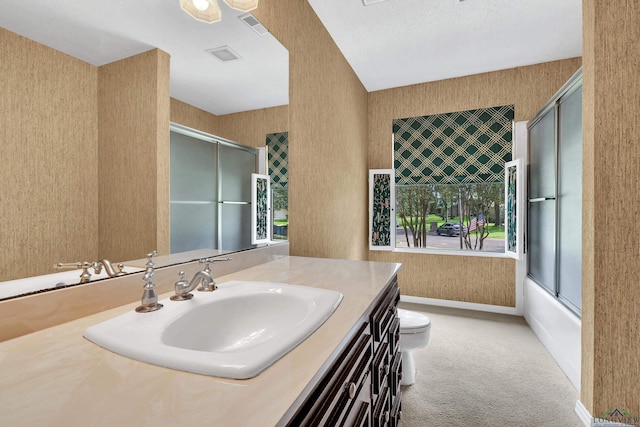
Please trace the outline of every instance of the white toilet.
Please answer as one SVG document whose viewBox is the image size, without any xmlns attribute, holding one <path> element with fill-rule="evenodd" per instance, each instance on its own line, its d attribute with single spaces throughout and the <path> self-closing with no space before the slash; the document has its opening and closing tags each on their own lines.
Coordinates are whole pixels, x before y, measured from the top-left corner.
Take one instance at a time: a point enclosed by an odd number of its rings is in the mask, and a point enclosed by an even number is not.
<svg viewBox="0 0 640 427">
<path fill-rule="evenodd" d="M 425 347 L 430 342 L 430 331 L 431 323 L 429 318 L 422 314 L 412 311 L 404 309 L 398 309 L 397 311 L 400 322 L 400 340 L 399 349 L 402 354 L 402 374 L 401 385 L 412 385 L 415 381 L 416 369 L 412 351 Z"/>
</svg>

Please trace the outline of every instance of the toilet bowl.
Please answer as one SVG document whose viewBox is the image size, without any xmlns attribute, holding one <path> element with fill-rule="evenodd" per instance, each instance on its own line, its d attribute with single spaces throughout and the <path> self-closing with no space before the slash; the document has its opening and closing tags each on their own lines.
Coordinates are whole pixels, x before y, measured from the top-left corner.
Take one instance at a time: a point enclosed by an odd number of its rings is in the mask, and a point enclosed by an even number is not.
<svg viewBox="0 0 640 427">
<path fill-rule="evenodd" d="M 402 354 L 402 374 L 401 385 L 412 385 L 415 381 L 416 369 L 413 355 L 413 351 L 424 347 L 430 342 L 430 331 L 431 323 L 429 318 L 422 314 L 412 311 L 404 309 L 397 309 L 400 324 L 400 340 L 399 349 Z"/>
</svg>

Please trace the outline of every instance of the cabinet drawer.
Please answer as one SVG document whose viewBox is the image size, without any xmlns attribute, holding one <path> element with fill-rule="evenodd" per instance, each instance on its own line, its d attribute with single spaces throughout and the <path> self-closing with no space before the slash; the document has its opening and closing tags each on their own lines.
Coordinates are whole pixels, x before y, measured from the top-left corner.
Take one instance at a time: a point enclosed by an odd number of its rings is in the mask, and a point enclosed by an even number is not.
<svg viewBox="0 0 640 427">
<path fill-rule="evenodd" d="M 385 386 L 382 391 L 377 400 L 375 408 L 373 414 L 373 427 L 383 427 L 389 425 L 390 417 L 390 410 L 389 391 L 388 387 Z"/>
<path fill-rule="evenodd" d="M 363 322 L 357 332 L 313 391 L 306 399 L 289 422 L 287 426 L 308 426 L 331 425 L 327 421 L 331 418 L 338 417 L 354 403 L 349 398 L 351 387 L 351 394 L 356 393 L 363 388 L 366 379 L 367 379 L 372 356 L 372 342 L 368 322 Z M 349 385 L 353 382 L 354 386 Z M 367 390 L 367 399 L 369 394 Z"/>
<path fill-rule="evenodd" d="M 349 371 L 347 376 L 342 381 L 335 398 L 335 404 L 327 421 L 326 425 L 336 426 L 351 425 L 351 423 L 346 423 L 353 413 L 352 408 L 360 402 L 370 401 L 370 376 L 369 374 L 372 357 L 372 347 L 371 338 L 368 334 L 367 338 L 366 346 L 360 355 L 356 358 L 352 368 Z"/>
<path fill-rule="evenodd" d="M 402 394 L 398 393 L 394 400 L 390 414 L 390 427 L 398 427 L 400 424 L 402 413 Z"/>
<path fill-rule="evenodd" d="M 400 335 L 400 319 L 396 316 L 393 320 L 389 329 L 388 336 L 389 334 L 388 340 L 390 348 L 390 352 L 392 355 L 399 351 Z"/>
<path fill-rule="evenodd" d="M 352 404 L 348 406 L 348 409 L 335 419 L 330 420 L 327 425 L 345 427 L 350 427 L 371 426 L 371 397 L 370 393 L 371 381 L 371 376 L 367 375 L 365 380 L 362 385 L 358 395 L 354 400 Z"/>
<path fill-rule="evenodd" d="M 353 423 L 354 424 L 345 424 L 348 425 L 352 425 L 355 427 L 371 427 L 371 406 L 370 402 L 362 402 L 360 409 Z"/>
<path fill-rule="evenodd" d="M 385 342 L 378 347 L 373 363 L 372 368 L 373 379 L 372 377 L 373 394 L 378 395 L 385 384 L 390 370 L 389 363 L 388 344 Z"/>
<path fill-rule="evenodd" d="M 402 373 L 402 354 L 398 352 L 394 356 L 391 363 L 391 368 L 389 376 L 389 384 L 391 395 L 394 396 L 400 392 L 400 385 Z"/>
<path fill-rule="evenodd" d="M 392 322 L 396 317 L 396 310 L 397 301 L 399 301 L 399 288 L 395 284 L 389 291 L 382 300 L 381 302 L 374 310 L 371 317 L 371 324 L 373 337 L 376 342 L 381 342 L 383 339 L 385 334 Z"/>
</svg>

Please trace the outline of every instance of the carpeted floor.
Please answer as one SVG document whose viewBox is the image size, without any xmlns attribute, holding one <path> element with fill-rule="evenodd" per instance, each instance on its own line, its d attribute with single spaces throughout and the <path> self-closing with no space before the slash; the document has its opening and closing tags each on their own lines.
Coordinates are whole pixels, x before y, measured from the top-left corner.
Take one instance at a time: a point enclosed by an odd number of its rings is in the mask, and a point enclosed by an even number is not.
<svg viewBox="0 0 640 427">
<path fill-rule="evenodd" d="M 415 352 L 417 371 L 416 384 L 403 387 L 402 427 L 444 426 L 451 427 L 516 426 L 583 427 L 574 410 L 578 393 L 530 328 L 521 317 L 402 303 L 400 307 L 423 312 L 431 319 L 431 341 L 428 346 Z"/>
</svg>

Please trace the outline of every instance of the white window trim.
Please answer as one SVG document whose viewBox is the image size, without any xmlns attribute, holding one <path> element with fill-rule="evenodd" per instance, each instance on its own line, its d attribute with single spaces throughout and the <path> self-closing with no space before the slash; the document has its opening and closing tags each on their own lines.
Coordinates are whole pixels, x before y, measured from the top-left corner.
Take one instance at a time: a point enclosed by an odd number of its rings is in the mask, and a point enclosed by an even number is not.
<svg viewBox="0 0 640 427">
<path fill-rule="evenodd" d="M 258 174 L 252 173 L 251 176 L 252 187 L 251 206 L 251 244 L 272 243 L 272 230 L 273 228 L 271 210 L 270 178 L 269 175 Z M 258 179 L 266 181 L 266 189 L 267 199 L 266 203 L 267 207 L 267 214 L 266 212 L 267 222 L 266 227 L 267 233 L 265 239 L 257 239 L 257 183 Z"/>
<path fill-rule="evenodd" d="M 486 252 L 462 249 L 460 250 L 441 249 L 419 248 L 394 248 L 391 252 L 404 253 L 416 253 L 434 255 L 471 256 L 480 257 L 503 258 L 512 258 L 504 252 Z"/>
<path fill-rule="evenodd" d="M 447 249 L 413 248 L 398 248 L 395 246 L 396 242 L 396 235 L 395 231 L 398 225 L 396 220 L 395 211 L 395 181 L 393 187 L 393 199 L 394 207 L 392 241 L 391 247 L 379 248 L 374 250 L 382 250 L 397 253 L 409 253 L 431 255 L 461 256 L 497 258 L 513 259 L 513 257 L 507 253 L 506 244 L 503 252 L 486 252 L 460 249 L 455 251 Z M 516 159 L 516 138 L 523 135 L 516 134 L 516 123 L 514 120 L 513 125 L 513 134 L 514 138 L 512 151 L 514 160 Z M 391 136 L 391 164 L 394 165 L 394 134 L 392 131 Z M 521 213 L 524 195 L 524 188 L 518 196 L 518 204 Z M 519 243 L 523 242 L 523 232 L 521 227 L 519 235 Z M 369 224 L 369 242 L 371 242 L 371 221 Z M 524 172 L 522 172 L 522 179 L 520 181 L 521 185 L 524 185 Z M 520 226 L 524 228 L 524 217 L 521 217 L 521 222 Z M 370 175 L 369 187 L 372 188 Z M 392 168 L 393 173 L 395 176 L 395 169 Z M 525 127 L 527 122 L 523 122 Z M 370 189 L 370 197 L 372 192 Z M 527 138 L 525 133 L 524 138 Z M 388 171 L 383 169 L 381 171 Z M 506 214 L 506 208 L 504 213 Z"/>
</svg>

